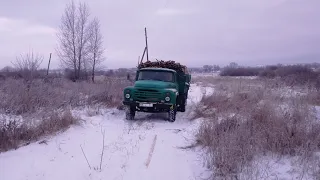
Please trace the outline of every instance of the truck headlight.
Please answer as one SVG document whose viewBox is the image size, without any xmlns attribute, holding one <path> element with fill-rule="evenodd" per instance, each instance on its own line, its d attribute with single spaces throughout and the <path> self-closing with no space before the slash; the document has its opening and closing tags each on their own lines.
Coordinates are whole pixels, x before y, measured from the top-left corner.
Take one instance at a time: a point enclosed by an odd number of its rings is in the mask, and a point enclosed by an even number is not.
<svg viewBox="0 0 320 180">
<path fill-rule="evenodd" d="M 130 98 L 130 94 L 126 94 L 125 96 L 128 100 Z"/>
<path fill-rule="evenodd" d="M 168 92 L 167 91 L 165 97 L 166 95 L 165 100 L 166 101 L 170 101 L 170 93 Z"/>
</svg>

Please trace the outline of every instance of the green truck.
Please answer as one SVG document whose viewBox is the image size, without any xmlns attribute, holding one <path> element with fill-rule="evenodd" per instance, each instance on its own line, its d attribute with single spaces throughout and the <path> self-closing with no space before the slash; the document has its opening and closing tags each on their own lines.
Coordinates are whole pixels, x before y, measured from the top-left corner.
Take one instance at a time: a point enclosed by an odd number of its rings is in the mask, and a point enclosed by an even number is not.
<svg viewBox="0 0 320 180">
<path fill-rule="evenodd" d="M 190 84 L 191 79 L 191 75 L 187 71 L 185 67 L 183 71 L 179 67 L 177 71 L 176 65 L 168 65 L 171 67 L 145 67 L 139 68 L 136 72 L 135 82 L 133 86 L 126 87 L 123 92 L 123 96 L 124 98 L 123 103 L 126 107 L 126 120 L 133 120 L 137 111 L 144 112 L 155 113 L 160 112 L 164 112 L 168 113 L 168 120 L 173 123 L 176 119 L 176 112 L 185 112 Z"/>
</svg>

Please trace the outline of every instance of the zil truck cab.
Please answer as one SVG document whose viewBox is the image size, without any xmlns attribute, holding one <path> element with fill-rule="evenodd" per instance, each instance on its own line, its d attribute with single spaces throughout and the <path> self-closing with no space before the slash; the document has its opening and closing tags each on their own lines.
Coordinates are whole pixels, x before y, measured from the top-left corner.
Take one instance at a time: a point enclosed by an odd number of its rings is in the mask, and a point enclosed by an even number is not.
<svg viewBox="0 0 320 180">
<path fill-rule="evenodd" d="M 167 68 L 149 67 L 137 69 L 136 75 L 135 82 L 133 86 L 126 87 L 123 92 L 123 103 L 126 107 L 126 120 L 133 120 L 137 111 L 149 113 L 166 112 L 168 115 L 168 120 L 173 123 L 176 119 L 176 115 L 177 111 L 185 112 L 188 95 L 188 91 L 190 86 L 191 75 L 184 72 L 178 72 L 172 69 Z"/>
</svg>

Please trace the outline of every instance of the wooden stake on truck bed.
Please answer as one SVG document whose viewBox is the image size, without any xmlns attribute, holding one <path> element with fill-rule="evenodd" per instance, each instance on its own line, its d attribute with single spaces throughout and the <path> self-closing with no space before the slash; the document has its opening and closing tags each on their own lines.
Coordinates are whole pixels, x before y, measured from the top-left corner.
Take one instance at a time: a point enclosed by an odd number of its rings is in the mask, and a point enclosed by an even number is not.
<svg viewBox="0 0 320 180">
<path fill-rule="evenodd" d="M 140 64 L 141 64 L 146 53 L 147 59 L 147 61 L 149 61 L 148 50 L 147 34 L 146 26 L 145 28 L 145 41 L 146 45 L 143 52 L 140 62 Z M 139 62 L 138 65 L 139 67 Z"/>
<path fill-rule="evenodd" d="M 144 50 L 140 63 L 141 64 L 143 60 L 144 56 L 146 52 L 146 48 L 145 46 Z"/>
</svg>

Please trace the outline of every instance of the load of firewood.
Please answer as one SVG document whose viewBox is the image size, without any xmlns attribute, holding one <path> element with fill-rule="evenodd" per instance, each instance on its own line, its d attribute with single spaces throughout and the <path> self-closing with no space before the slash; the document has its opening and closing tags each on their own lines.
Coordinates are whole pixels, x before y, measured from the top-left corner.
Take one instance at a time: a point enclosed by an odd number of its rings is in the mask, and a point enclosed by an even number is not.
<svg viewBox="0 0 320 180">
<path fill-rule="evenodd" d="M 154 61 L 147 61 L 138 65 L 138 69 L 144 68 L 151 67 L 166 68 L 176 70 L 174 71 L 186 73 L 187 69 L 187 67 L 176 62 L 171 60 L 167 61 L 159 60 L 161 61 L 158 60 Z"/>
</svg>

